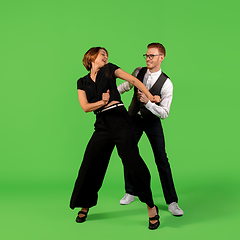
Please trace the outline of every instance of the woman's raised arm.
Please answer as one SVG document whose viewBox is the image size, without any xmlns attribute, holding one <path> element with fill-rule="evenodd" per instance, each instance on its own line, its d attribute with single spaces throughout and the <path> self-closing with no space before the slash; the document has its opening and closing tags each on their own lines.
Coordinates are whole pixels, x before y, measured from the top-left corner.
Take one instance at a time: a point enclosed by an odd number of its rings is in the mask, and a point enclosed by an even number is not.
<svg viewBox="0 0 240 240">
<path fill-rule="evenodd" d="M 120 68 L 119 67 L 116 71 L 115 69 L 115 76 L 126 81 L 127 81 L 135 86 L 146 95 L 151 102 L 156 102 L 156 101 L 153 96 L 147 89 L 144 84 L 135 77 L 128 73 L 124 71 Z"/>
</svg>

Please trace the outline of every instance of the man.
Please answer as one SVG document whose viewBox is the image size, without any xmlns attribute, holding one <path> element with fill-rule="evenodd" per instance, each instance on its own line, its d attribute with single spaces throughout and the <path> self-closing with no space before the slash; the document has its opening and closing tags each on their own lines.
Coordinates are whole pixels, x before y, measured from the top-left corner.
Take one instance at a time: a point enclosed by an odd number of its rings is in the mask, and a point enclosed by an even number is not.
<svg viewBox="0 0 240 240">
<path fill-rule="evenodd" d="M 138 89 L 134 88 L 134 95 L 128 111 L 134 126 L 134 134 L 138 143 L 144 131 L 145 132 L 150 142 L 154 154 L 155 160 L 159 174 L 165 200 L 168 205 L 168 210 L 175 216 L 182 216 L 184 211 L 178 207 L 178 199 L 173 182 L 171 170 L 165 150 L 165 144 L 163 130 L 161 124 L 160 118 L 163 119 L 168 117 L 173 93 L 173 86 L 168 76 L 161 71 L 161 64 L 164 59 L 166 53 L 163 45 L 159 43 L 152 43 L 148 45 L 146 54 L 143 55 L 146 60 L 147 67 L 140 68 L 136 68 L 133 73 L 147 88 L 153 95 L 159 95 L 160 104 L 151 103 L 144 93 L 140 92 Z M 128 179 L 126 170 L 124 168 L 125 185 L 126 195 L 120 200 L 120 204 L 125 205 L 130 203 L 135 200 L 134 190 Z M 129 90 L 133 87 L 129 82 L 125 82 L 118 86 L 118 90 L 121 94 Z"/>
</svg>

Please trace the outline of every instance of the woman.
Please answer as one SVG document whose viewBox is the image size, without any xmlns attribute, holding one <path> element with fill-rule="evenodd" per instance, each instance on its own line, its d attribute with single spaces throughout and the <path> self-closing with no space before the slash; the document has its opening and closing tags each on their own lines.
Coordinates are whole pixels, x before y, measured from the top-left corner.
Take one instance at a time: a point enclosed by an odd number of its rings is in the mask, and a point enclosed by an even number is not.
<svg viewBox="0 0 240 240">
<path fill-rule="evenodd" d="M 139 89 L 153 102 L 160 100 L 150 94 L 143 84 L 136 78 L 122 70 L 117 66 L 108 62 L 108 53 L 105 48 L 95 47 L 88 50 L 85 54 L 83 60 L 84 67 L 91 73 L 78 80 L 77 84 L 79 101 L 82 108 L 85 112 L 89 112 L 93 111 L 96 115 L 95 130 L 87 146 L 84 156 L 74 188 L 70 203 L 70 208 L 80 207 L 82 208 L 76 219 L 77 222 L 85 222 L 89 209 L 97 204 L 98 192 L 102 184 L 112 151 L 116 144 L 119 156 L 122 160 L 124 166 L 127 170 L 129 178 L 140 200 L 147 204 L 149 219 L 149 229 L 156 229 L 160 224 L 159 220 L 158 209 L 153 202 L 150 186 L 150 174 L 145 164 L 139 154 L 138 148 L 135 139 L 132 126 L 127 112 L 122 103 L 116 84 L 116 78 L 120 78 L 129 82 Z"/>
</svg>

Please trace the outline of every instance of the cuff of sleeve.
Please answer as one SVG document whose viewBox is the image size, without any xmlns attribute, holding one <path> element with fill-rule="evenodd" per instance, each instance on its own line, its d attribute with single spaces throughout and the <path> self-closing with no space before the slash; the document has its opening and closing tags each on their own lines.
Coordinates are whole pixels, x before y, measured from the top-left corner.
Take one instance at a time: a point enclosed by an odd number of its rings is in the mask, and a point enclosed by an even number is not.
<svg viewBox="0 0 240 240">
<path fill-rule="evenodd" d="M 150 100 L 146 103 L 148 104 L 145 104 L 145 107 L 148 109 L 152 108 L 152 105 L 155 104 L 150 101 Z"/>
</svg>

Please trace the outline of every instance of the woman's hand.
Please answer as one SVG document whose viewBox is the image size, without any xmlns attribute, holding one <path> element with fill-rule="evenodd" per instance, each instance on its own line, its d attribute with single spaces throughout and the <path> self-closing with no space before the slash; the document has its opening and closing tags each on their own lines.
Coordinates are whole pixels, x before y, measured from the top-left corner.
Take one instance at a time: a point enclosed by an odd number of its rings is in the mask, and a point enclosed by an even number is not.
<svg viewBox="0 0 240 240">
<path fill-rule="evenodd" d="M 109 92 L 109 90 L 105 93 L 102 94 L 102 100 L 92 103 L 90 103 L 88 102 L 86 94 L 84 90 L 82 90 L 78 89 L 78 96 L 80 104 L 82 108 L 85 112 L 89 112 L 94 111 L 100 108 L 105 106 L 108 103 L 110 95 Z"/>
<path fill-rule="evenodd" d="M 103 99 L 105 106 L 108 102 L 110 97 L 110 93 L 109 95 L 110 91 L 108 89 L 107 92 L 102 94 L 102 101 Z"/>
<path fill-rule="evenodd" d="M 147 98 L 147 96 L 138 89 L 137 95 L 137 99 L 141 102 L 145 104 L 147 104 L 148 100 L 149 102 L 149 98 Z M 154 96 L 153 97 L 153 98 L 151 102 L 155 103 L 159 103 L 161 100 L 160 96 L 156 95 Z"/>
<path fill-rule="evenodd" d="M 160 96 L 156 95 L 154 95 L 153 100 L 154 103 L 160 103 L 161 99 Z"/>
</svg>

